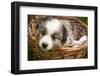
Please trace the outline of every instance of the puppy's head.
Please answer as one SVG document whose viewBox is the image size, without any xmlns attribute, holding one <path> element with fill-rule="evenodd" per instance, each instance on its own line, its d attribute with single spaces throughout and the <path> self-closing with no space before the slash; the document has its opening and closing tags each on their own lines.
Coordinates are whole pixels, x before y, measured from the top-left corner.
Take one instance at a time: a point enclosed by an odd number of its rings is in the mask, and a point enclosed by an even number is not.
<svg viewBox="0 0 100 76">
<path fill-rule="evenodd" d="M 40 50 L 46 51 L 57 48 L 61 48 L 63 44 L 66 40 L 67 35 L 67 31 L 65 27 L 61 24 L 59 20 L 55 18 L 43 17 L 44 18 L 40 18 L 37 23 L 36 26 L 38 37 L 38 39 L 39 43 L 38 41 L 39 47 L 42 49 Z"/>
</svg>

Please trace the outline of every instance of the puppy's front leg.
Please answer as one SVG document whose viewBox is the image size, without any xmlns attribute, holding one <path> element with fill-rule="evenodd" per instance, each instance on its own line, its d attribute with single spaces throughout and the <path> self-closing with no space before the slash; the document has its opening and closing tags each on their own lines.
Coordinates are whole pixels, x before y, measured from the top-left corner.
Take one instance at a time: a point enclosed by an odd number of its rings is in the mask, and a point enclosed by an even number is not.
<svg viewBox="0 0 100 76">
<path fill-rule="evenodd" d="M 72 44 L 74 40 L 73 36 L 68 36 L 66 44 L 67 43 L 68 44 Z"/>
<path fill-rule="evenodd" d="M 73 46 L 73 42 L 74 40 L 73 36 L 69 36 L 68 35 L 67 40 L 64 45 L 64 47 L 72 47 Z"/>
</svg>

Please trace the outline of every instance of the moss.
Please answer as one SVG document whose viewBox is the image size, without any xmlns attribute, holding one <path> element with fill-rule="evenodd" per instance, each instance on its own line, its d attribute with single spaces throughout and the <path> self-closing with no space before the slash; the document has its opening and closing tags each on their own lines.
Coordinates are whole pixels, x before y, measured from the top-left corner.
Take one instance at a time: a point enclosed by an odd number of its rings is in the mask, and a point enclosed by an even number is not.
<svg viewBox="0 0 100 76">
<path fill-rule="evenodd" d="M 76 17 L 79 19 L 83 22 L 88 25 L 88 17 Z"/>
<path fill-rule="evenodd" d="M 29 62 L 31 60 L 33 60 L 32 51 L 32 49 L 29 45 L 28 47 L 28 58 Z"/>
</svg>

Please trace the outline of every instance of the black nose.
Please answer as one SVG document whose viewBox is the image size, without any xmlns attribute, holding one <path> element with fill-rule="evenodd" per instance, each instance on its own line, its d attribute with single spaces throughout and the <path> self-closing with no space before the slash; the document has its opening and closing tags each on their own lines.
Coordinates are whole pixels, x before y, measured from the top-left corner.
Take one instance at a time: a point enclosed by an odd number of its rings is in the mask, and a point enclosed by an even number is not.
<svg viewBox="0 0 100 76">
<path fill-rule="evenodd" d="M 47 43 L 42 43 L 43 48 L 45 48 L 49 45 Z"/>
</svg>

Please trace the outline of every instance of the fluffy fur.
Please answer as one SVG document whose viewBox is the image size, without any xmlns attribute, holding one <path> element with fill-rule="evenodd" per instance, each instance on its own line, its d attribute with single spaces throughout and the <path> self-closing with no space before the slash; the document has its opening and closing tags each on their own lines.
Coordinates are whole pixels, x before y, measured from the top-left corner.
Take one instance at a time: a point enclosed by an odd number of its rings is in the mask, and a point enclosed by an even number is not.
<svg viewBox="0 0 100 76">
<path fill-rule="evenodd" d="M 87 41 L 87 36 L 84 36 L 82 37 L 78 40 L 77 41 L 75 40 L 76 36 L 75 37 L 72 29 L 74 27 L 72 26 L 70 21 L 68 20 L 60 20 L 56 18 L 48 18 L 44 17 L 39 20 L 38 21 L 36 25 L 38 35 L 39 47 L 42 49 L 40 50 L 46 51 L 57 48 L 61 48 L 64 44 L 70 45 L 68 44 L 74 44 L 74 47 L 78 47 L 75 45 L 79 45 L 86 41 Z"/>
</svg>

